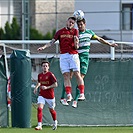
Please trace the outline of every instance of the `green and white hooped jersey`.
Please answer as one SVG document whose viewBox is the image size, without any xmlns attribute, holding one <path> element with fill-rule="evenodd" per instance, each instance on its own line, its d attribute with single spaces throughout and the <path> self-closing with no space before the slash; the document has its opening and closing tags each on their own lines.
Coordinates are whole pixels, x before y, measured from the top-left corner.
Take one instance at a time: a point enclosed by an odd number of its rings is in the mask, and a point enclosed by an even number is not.
<svg viewBox="0 0 133 133">
<path fill-rule="evenodd" d="M 79 46 L 78 53 L 87 52 L 89 52 L 90 48 L 90 42 L 91 38 L 96 34 L 92 31 L 93 30 L 87 29 L 83 32 L 79 32 Z"/>
</svg>

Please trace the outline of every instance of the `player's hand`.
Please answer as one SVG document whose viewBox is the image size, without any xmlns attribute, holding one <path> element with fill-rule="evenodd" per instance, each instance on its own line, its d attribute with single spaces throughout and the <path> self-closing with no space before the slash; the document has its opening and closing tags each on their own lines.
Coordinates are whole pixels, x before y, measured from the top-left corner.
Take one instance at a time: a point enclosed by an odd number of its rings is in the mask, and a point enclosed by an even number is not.
<svg viewBox="0 0 133 133">
<path fill-rule="evenodd" d="M 39 51 L 40 51 L 46 48 L 46 45 L 42 46 L 44 47 L 40 47 L 36 50 Z"/>
<path fill-rule="evenodd" d="M 118 47 L 118 44 L 114 43 L 109 46 L 113 47 Z"/>
<path fill-rule="evenodd" d="M 47 86 L 42 86 L 41 89 L 46 90 L 47 88 Z"/>
<path fill-rule="evenodd" d="M 39 51 L 43 50 L 43 47 L 40 47 L 36 50 Z"/>
<path fill-rule="evenodd" d="M 33 92 L 34 92 L 35 95 L 37 93 L 37 89 L 35 88 Z"/>
<path fill-rule="evenodd" d="M 79 43 L 79 40 L 77 36 L 74 36 L 74 41 L 77 43 Z"/>
</svg>

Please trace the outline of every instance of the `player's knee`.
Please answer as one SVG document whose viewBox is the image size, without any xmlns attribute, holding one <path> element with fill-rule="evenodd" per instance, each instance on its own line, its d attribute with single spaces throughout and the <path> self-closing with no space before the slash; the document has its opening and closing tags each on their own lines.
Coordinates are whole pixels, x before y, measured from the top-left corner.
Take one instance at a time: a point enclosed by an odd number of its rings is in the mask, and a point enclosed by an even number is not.
<svg viewBox="0 0 133 133">
<path fill-rule="evenodd" d="M 51 112 L 55 111 L 55 109 L 56 108 L 52 107 L 50 108 L 49 109 L 50 113 Z"/>
<path fill-rule="evenodd" d="M 70 79 L 70 73 L 67 72 L 63 74 L 64 80 L 66 80 Z"/>
</svg>

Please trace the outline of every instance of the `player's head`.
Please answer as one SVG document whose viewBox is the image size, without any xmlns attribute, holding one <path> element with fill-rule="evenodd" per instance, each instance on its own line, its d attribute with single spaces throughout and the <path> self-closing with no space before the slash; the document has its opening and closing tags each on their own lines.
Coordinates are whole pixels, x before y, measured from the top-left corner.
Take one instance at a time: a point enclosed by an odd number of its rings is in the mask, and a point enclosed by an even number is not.
<svg viewBox="0 0 133 133">
<path fill-rule="evenodd" d="M 66 25 L 68 29 L 70 29 L 74 28 L 75 23 L 76 21 L 75 17 L 69 17 L 67 20 L 67 21 Z"/>
<path fill-rule="evenodd" d="M 78 20 L 77 23 L 77 24 L 79 31 L 84 31 L 86 27 L 86 22 L 84 18 L 82 20 Z"/>
<path fill-rule="evenodd" d="M 41 64 L 43 72 L 48 72 L 49 71 L 50 63 L 46 60 L 44 60 Z"/>
<path fill-rule="evenodd" d="M 43 62 L 42 60 L 41 66 L 45 63 L 47 63 L 50 67 L 50 64 L 48 60 L 44 60 Z"/>
</svg>

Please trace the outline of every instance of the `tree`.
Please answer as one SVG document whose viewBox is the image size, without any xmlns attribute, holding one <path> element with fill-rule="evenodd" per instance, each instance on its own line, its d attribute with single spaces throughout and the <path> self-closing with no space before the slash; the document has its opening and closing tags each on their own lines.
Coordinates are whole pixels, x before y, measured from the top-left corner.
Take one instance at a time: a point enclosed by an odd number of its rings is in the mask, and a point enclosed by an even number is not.
<svg viewBox="0 0 133 133">
<path fill-rule="evenodd" d="M 44 38 L 42 34 L 37 30 L 33 28 L 30 28 L 30 40 L 43 40 Z"/>
<path fill-rule="evenodd" d="M 11 26 L 12 35 L 12 39 L 19 40 L 20 38 L 20 27 L 17 23 L 17 19 L 15 18 L 13 18 Z"/>
<path fill-rule="evenodd" d="M 48 31 L 44 37 L 44 39 L 48 39 L 48 40 L 52 39 L 52 34 L 49 32 Z"/>
<path fill-rule="evenodd" d="M 17 19 L 14 17 L 11 24 L 7 21 L 5 25 L 4 30 L 1 28 L 0 29 L 0 39 L 3 40 L 17 40 L 21 39 L 21 29 L 18 23 L 17 24 Z M 48 32 L 44 35 L 41 33 L 36 29 L 31 27 L 30 30 L 30 40 L 48 40 L 52 39 L 54 35 L 56 30 L 54 29 L 51 34 L 51 32 Z"/>
<path fill-rule="evenodd" d="M 5 30 L 4 39 L 7 40 L 12 40 L 12 36 L 13 38 L 12 34 L 12 30 L 10 25 L 9 22 L 6 22 L 5 26 Z"/>
<path fill-rule="evenodd" d="M 4 31 L 1 27 L 0 30 L 0 40 L 4 40 Z"/>
</svg>

